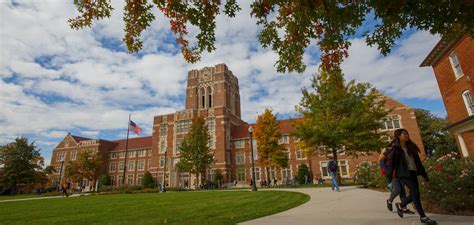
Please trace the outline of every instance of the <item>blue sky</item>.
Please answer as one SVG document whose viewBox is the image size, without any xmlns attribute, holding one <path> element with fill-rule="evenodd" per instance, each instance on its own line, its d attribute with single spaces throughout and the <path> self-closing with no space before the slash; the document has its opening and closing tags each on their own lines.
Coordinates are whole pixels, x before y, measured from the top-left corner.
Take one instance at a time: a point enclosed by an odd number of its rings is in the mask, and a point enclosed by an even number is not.
<svg viewBox="0 0 474 225">
<path fill-rule="evenodd" d="M 320 62 L 317 48 L 310 47 L 304 57 L 307 67 L 306 73 L 298 74 L 278 74 L 274 65 L 278 57 L 269 49 L 264 49 L 259 45 L 257 36 L 260 29 L 249 15 L 250 2 L 239 1 L 242 9 L 233 20 L 221 15 L 217 19 L 216 42 L 217 51 L 204 54 L 201 61 L 195 64 L 189 64 L 184 61 L 169 29 L 169 23 L 159 11 L 155 10 L 156 19 L 149 30 L 143 33 L 144 49 L 137 54 L 129 54 L 121 40 L 124 34 L 122 16 L 123 1 L 112 1 L 115 9 L 111 18 L 96 22 L 93 27 L 77 31 L 68 27 L 67 20 L 78 14 L 70 1 L 0 1 L 0 138 L 0 144 L 11 142 L 15 137 L 24 136 L 37 143 L 48 165 L 53 147 L 69 132 L 79 136 L 112 140 L 126 137 L 128 114 L 132 112 L 132 119 L 144 129 L 144 135 L 151 135 L 153 116 L 173 112 L 184 109 L 184 102 L 187 71 L 225 62 L 239 80 L 241 94 L 242 116 L 245 121 L 254 122 L 257 115 L 269 106 L 283 118 L 294 115 L 294 107 L 301 99 L 301 89 L 310 85 L 310 79 L 317 69 Z M 387 95 L 412 107 L 426 109 L 441 117 L 446 114 L 432 69 L 418 66 L 440 38 L 426 32 L 411 30 L 405 33 L 388 57 L 381 56 L 376 48 L 368 47 L 360 35 L 373 23 L 369 20 L 351 40 L 350 55 L 342 65 L 347 80 L 354 79 L 359 82 L 368 82 Z M 197 29 L 191 27 L 190 34 L 195 36 Z"/>
</svg>

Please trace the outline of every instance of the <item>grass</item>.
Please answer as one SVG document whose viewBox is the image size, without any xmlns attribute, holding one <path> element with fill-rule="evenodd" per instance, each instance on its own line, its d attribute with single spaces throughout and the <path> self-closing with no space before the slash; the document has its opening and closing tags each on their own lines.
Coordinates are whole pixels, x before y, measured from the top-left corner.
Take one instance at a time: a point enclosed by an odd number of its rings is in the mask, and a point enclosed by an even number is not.
<svg viewBox="0 0 474 225">
<path fill-rule="evenodd" d="M 257 192 L 241 191 L 210 191 L 206 192 L 179 192 L 136 194 L 104 195 L 80 196 L 82 197 L 46 199 L 33 201 L 11 202 L 0 203 L 0 224 L 122 224 L 234 224 L 245 221 L 284 211 L 309 201 L 309 196 L 300 193 L 279 191 L 261 191 Z"/>
<path fill-rule="evenodd" d="M 15 196 L 7 195 L 0 195 L 0 200 L 7 200 L 18 199 L 33 198 L 42 197 L 41 195 L 33 194 L 23 194 L 19 195 L 13 195 Z"/>
</svg>

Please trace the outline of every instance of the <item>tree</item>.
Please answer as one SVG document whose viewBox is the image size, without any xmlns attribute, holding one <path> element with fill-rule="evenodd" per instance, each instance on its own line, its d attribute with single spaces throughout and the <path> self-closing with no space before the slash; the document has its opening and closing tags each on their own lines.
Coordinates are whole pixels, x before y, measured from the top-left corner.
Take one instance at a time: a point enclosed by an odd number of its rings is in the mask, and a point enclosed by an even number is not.
<svg viewBox="0 0 474 225">
<path fill-rule="evenodd" d="M 141 185 L 144 188 L 153 188 L 155 187 L 155 183 L 151 174 L 149 171 L 146 171 L 143 177 Z"/>
<path fill-rule="evenodd" d="M 454 137 L 447 131 L 443 129 L 448 126 L 448 122 L 446 118 L 441 118 L 437 117 L 430 112 L 426 110 L 420 109 L 415 109 L 415 114 L 422 139 L 427 155 L 432 155 L 433 153 L 436 155 L 443 155 L 453 151 L 457 151 L 456 143 Z"/>
<path fill-rule="evenodd" d="M 79 156 L 78 160 L 74 161 L 70 161 L 65 170 L 65 176 L 72 179 L 76 181 L 81 181 L 85 178 L 92 182 L 92 184 L 95 184 L 102 172 L 102 164 L 101 160 L 100 155 L 94 152 L 90 151 L 83 151 Z M 96 187 L 94 185 L 93 189 Z"/>
<path fill-rule="evenodd" d="M 194 117 L 192 120 L 192 124 L 189 132 L 186 138 L 184 138 L 182 145 L 180 148 L 180 160 L 177 164 L 178 168 L 184 171 L 188 171 L 195 175 L 197 179 L 200 174 L 203 180 L 206 169 L 208 169 L 213 162 L 213 153 L 208 144 L 210 137 L 207 126 L 203 117 Z"/>
<path fill-rule="evenodd" d="M 22 138 L 16 138 L 15 141 L 0 147 L 0 165 L 3 165 L 0 175 L 0 184 L 11 189 L 11 194 L 13 195 L 17 193 L 20 186 L 32 185 L 39 181 L 42 178 L 38 174 L 42 167 L 43 163 L 43 159 L 40 155 L 40 150 L 35 147 L 34 142 L 28 144 L 28 138 L 20 137 Z"/>
<path fill-rule="evenodd" d="M 265 109 L 264 113 L 258 116 L 257 121 L 255 125 L 254 132 L 255 139 L 257 142 L 257 149 L 258 159 L 262 166 L 266 168 L 268 175 L 269 173 L 269 167 L 287 168 L 289 159 L 287 154 L 286 149 L 282 144 L 279 144 L 279 141 L 282 136 L 280 132 L 280 127 L 275 115 L 272 114 L 272 110 L 268 109 Z"/>
<path fill-rule="evenodd" d="M 336 69 L 329 71 L 321 69 L 320 73 L 312 79 L 312 86 L 314 93 L 304 88 L 302 98 L 297 109 L 302 114 L 302 119 L 294 121 L 295 131 L 292 133 L 303 142 L 305 146 L 312 146 L 311 150 L 316 153 L 323 154 L 332 154 L 333 158 L 337 161 L 338 150 L 343 150 L 346 155 L 357 157 L 361 153 L 370 153 L 374 151 L 378 151 L 387 144 L 382 139 L 383 133 L 378 132 L 379 126 L 379 121 L 386 116 L 388 112 L 384 108 L 385 101 L 381 98 L 379 93 L 367 83 L 357 83 L 353 80 L 346 84 L 340 69 Z"/>
<path fill-rule="evenodd" d="M 217 188 L 220 188 L 221 186 L 221 182 L 224 178 L 224 177 L 220 169 L 217 169 L 215 172 L 214 179 L 214 183 L 215 183 Z"/>
<path fill-rule="evenodd" d="M 350 39 L 362 25 L 367 30 L 365 34 L 367 44 L 377 46 L 381 53 L 385 55 L 389 53 L 396 40 L 408 29 L 428 30 L 433 34 L 438 34 L 450 38 L 460 33 L 466 32 L 474 38 L 474 2 L 466 0 L 432 1 L 407 0 L 403 1 L 378 0 L 367 1 L 293 0 L 289 1 L 275 0 L 264 0 L 251 2 L 251 15 L 257 19 L 257 24 L 263 26 L 258 38 L 263 47 L 270 47 L 280 56 L 276 64 L 278 72 L 293 71 L 302 72 L 306 69 L 303 60 L 303 55 L 310 42 L 316 43 L 322 52 L 321 56 L 322 66 L 337 67 L 348 54 Z M 125 33 L 123 40 L 126 44 L 130 52 L 136 52 L 142 48 L 140 37 L 141 33 L 150 26 L 155 17 L 151 11 L 155 5 L 169 20 L 172 32 L 176 35 L 176 42 L 180 45 L 183 56 L 188 62 L 197 62 L 200 58 L 200 54 L 204 51 L 210 52 L 214 50 L 216 24 L 214 19 L 221 11 L 230 17 L 234 17 L 240 7 L 235 0 L 226 0 L 224 7 L 220 7 L 223 1 L 207 1 L 195 0 L 189 1 L 167 0 L 153 0 L 154 5 L 145 0 L 132 1 L 126 0 L 126 5 L 124 9 Z M 80 15 L 68 21 L 71 28 L 78 29 L 92 26 L 92 21 L 110 17 L 113 8 L 110 2 L 106 0 L 74 0 Z M 196 36 L 197 46 L 189 47 L 187 24 L 195 26 L 200 30 Z"/>
<path fill-rule="evenodd" d="M 298 168 L 297 177 L 298 183 L 301 184 L 305 184 L 307 180 L 311 178 L 311 175 L 308 166 L 305 164 L 300 164 Z"/>
</svg>

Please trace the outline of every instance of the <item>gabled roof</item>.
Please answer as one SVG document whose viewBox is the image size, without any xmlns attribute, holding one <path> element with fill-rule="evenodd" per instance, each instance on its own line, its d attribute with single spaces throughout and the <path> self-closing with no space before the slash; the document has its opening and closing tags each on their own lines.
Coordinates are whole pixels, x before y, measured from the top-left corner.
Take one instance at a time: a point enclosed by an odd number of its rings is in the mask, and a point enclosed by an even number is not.
<svg viewBox="0 0 474 225">
<path fill-rule="evenodd" d="M 152 136 L 148 136 L 144 137 L 134 138 L 128 139 L 128 149 L 133 149 L 148 148 L 152 148 Z M 113 149 L 113 151 L 121 150 L 125 150 L 126 148 L 126 139 L 120 139 L 122 140 L 118 140 L 110 141 L 117 144 Z"/>
<path fill-rule="evenodd" d="M 89 138 L 81 137 L 79 136 L 71 135 L 72 139 L 73 137 L 74 139 L 78 144 L 80 141 L 88 140 L 92 140 Z"/>
<path fill-rule="evenodd" d="M 248 130 L 249 126 L 255 126 L 255 124 L 243 124 L 243 125 L 236 127 L 233 129 L 231 135 L 233 139 L 248 138 L 249 138 L 249 134 Z M 285 119 L 287 120 L 278 120 L 280 128 L 280 132 L 283 134 L 287 134 L 295 130 L 294 129 L 292 126 L 292 123 L 295 119 Z M 299 118 L 296 119 L 297 121 Z"/>
</svg>

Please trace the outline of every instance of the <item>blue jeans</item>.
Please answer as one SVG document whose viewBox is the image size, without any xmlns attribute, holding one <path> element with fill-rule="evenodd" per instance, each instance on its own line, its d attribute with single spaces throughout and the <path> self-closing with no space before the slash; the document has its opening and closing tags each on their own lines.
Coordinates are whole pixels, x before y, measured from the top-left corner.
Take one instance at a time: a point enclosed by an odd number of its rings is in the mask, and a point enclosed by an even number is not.
<svg viewBox="0 0 474 225">
<path fill-rule="evenodd" d="M 340 191 L 339 186 L 337 182 L 337 173 L 335 172 L 329 172 L 329 173 L 331 177 L 331 186 L 332 190 Z"/>
</svg>

